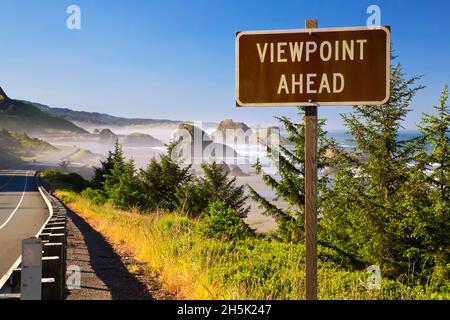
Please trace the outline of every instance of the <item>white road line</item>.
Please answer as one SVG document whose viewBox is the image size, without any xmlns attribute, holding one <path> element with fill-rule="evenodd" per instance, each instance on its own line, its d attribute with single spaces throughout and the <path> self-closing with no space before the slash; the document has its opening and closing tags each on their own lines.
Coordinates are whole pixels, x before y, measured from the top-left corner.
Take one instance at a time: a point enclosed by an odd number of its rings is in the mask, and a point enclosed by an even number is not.
<svg viewBox="0 0 450 320">
<path fill-rule="evenodd" d="M 45 195 L 42 190 L 42 187 L 38 185 L 36 175 L 34 180 L 40 194 L 47 206 L 49 211 L 49 215 L 46 221 L 42 227 L 37 233 L 35 237 L 37 238 L 43 230 L 50 220 L 53 215 L 53 208 L 49 200 Z M 12 266 L 0 279 L 0 289 L 3 288 L 4 284 L 7 282 L 11 275 L 14 269 L 16 269 L 21 263 L 22 255 L 19 255 L 19 256 Z"/>
<path fill-rule="evenodd" d="M 20 200 L 18 204 L 14 210 L 5 222 L 1 225 L 0 226 L 0 230 L 6 226 L 12 218 L 17 211 L 21 205 L 25 196 L 26 192 L 27 185 L 28 179 L 28 172 L 27 170 L 25 177 L 25 183 L 23 192 Z"/>
</svg>

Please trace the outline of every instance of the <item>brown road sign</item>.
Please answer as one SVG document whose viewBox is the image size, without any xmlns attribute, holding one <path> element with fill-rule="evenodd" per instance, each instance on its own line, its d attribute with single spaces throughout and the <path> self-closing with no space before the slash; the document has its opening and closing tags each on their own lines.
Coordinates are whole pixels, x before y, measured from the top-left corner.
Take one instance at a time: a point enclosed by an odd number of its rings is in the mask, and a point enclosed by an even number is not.
<svg viewBox="0 0 450 320">
<path fill-rule="evenodd" d="M 356 27 L 352 28 L 326 28 L 291 30 L 253 31 L 238 32 L 236 36 L 236 106 L 286 106 L 309 105 L 342 105 L 383 104 L 389 99 L 390 85 L 390 30 L 386 27 Z"/>
</svg>

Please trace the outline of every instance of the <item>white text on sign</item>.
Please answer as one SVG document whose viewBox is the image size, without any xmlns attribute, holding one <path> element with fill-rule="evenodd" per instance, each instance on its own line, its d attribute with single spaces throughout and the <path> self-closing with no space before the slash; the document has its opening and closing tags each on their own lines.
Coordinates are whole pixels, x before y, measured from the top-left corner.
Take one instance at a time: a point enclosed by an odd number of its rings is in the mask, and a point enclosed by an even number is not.
<svg viewBox="0 0 450 320">
<path fill-rule="evenodd" d="M 355 59 L 364 60 L 367 39 L 358 39 L 354 40 L 339 40 L 332 42 L 328 41 L 324 41 L 319 44 L 314 41 L 295 42 L 257 43 L 256 46 L 261 63 L 283 63 L 308 62 L 312 60 L 312 56 L 318 54 L 321 61 L 327 62 L 333 59 L 333 61 L 354 61 Z M 293 74 L 289 75 L 283 74 L 280 77 L 277 94 L 301 94 L 305 93 L 309 94 L 324 93 L 341 93 L 345 87 L 345 80 L 342 73 L 334 73 L 330 76 L 325 73 L 319 75 L 316 73 L 309 73 L 307 74 Z"/>
</svg>

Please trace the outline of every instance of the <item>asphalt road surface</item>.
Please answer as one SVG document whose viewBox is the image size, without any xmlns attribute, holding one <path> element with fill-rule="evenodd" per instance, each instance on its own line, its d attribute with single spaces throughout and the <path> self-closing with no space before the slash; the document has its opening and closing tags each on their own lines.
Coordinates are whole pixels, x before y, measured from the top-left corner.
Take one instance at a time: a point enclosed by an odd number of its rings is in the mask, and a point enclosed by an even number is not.
<svg viewBox="0 0 450 320">
<path fill-rule="evenodd" d="M 49 217 L 49 212 L 47 207 L 39 192 L 35 182 L 34 171 L 30 170 L 0 170 L 0 289 L 6 280 L 5 276 L 18 260 L 21 254 L 21 243 L 23 239 L 30 237 L 36 236 Z"/>
</svg>

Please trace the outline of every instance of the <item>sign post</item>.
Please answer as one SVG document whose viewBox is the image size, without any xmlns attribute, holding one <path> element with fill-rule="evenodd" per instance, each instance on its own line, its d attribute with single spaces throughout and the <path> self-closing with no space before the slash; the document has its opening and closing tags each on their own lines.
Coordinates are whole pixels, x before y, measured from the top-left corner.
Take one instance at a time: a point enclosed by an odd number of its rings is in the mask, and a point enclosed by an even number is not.
<svg viewBox="0 0 450 320">
<path fill-rule="evenodd" d="M 305 270 L 306 274 L 305 281 L 305 296 L 307 300 L 317 300 L 317 289 L 318 285 L 317 278 L 317 122 L 318 106 L 306 106 L 304 119 L 305 129 L 305 168 L 304 172 L 305 186 L 305 229 L 306 259 Z M 306 29 L 314 29 L 318 28 L 318 21 L 314 19 L 306 20 Z"/>
<path fill-rule="evenodd" d="M 388 101 L 390 94 L 390 29 L 386 27 L 318 28 L 317 19 L 306 20 L 305 29 L 295 30 L 247 31 L 236 33 L 236 103 L 237 107 L 258 106 L 264 107 L 277 106 L 305 106 L 305 147 L 304 154 L 305 204 L 305 224 L 306 264 L 305 296 L 307 300 L 316 300 L 318 288 L 317 275 L 317 157 L 318 122 L 317 117 L 318 106 L 335 105 L 382 105 Z"/>
</svg>

